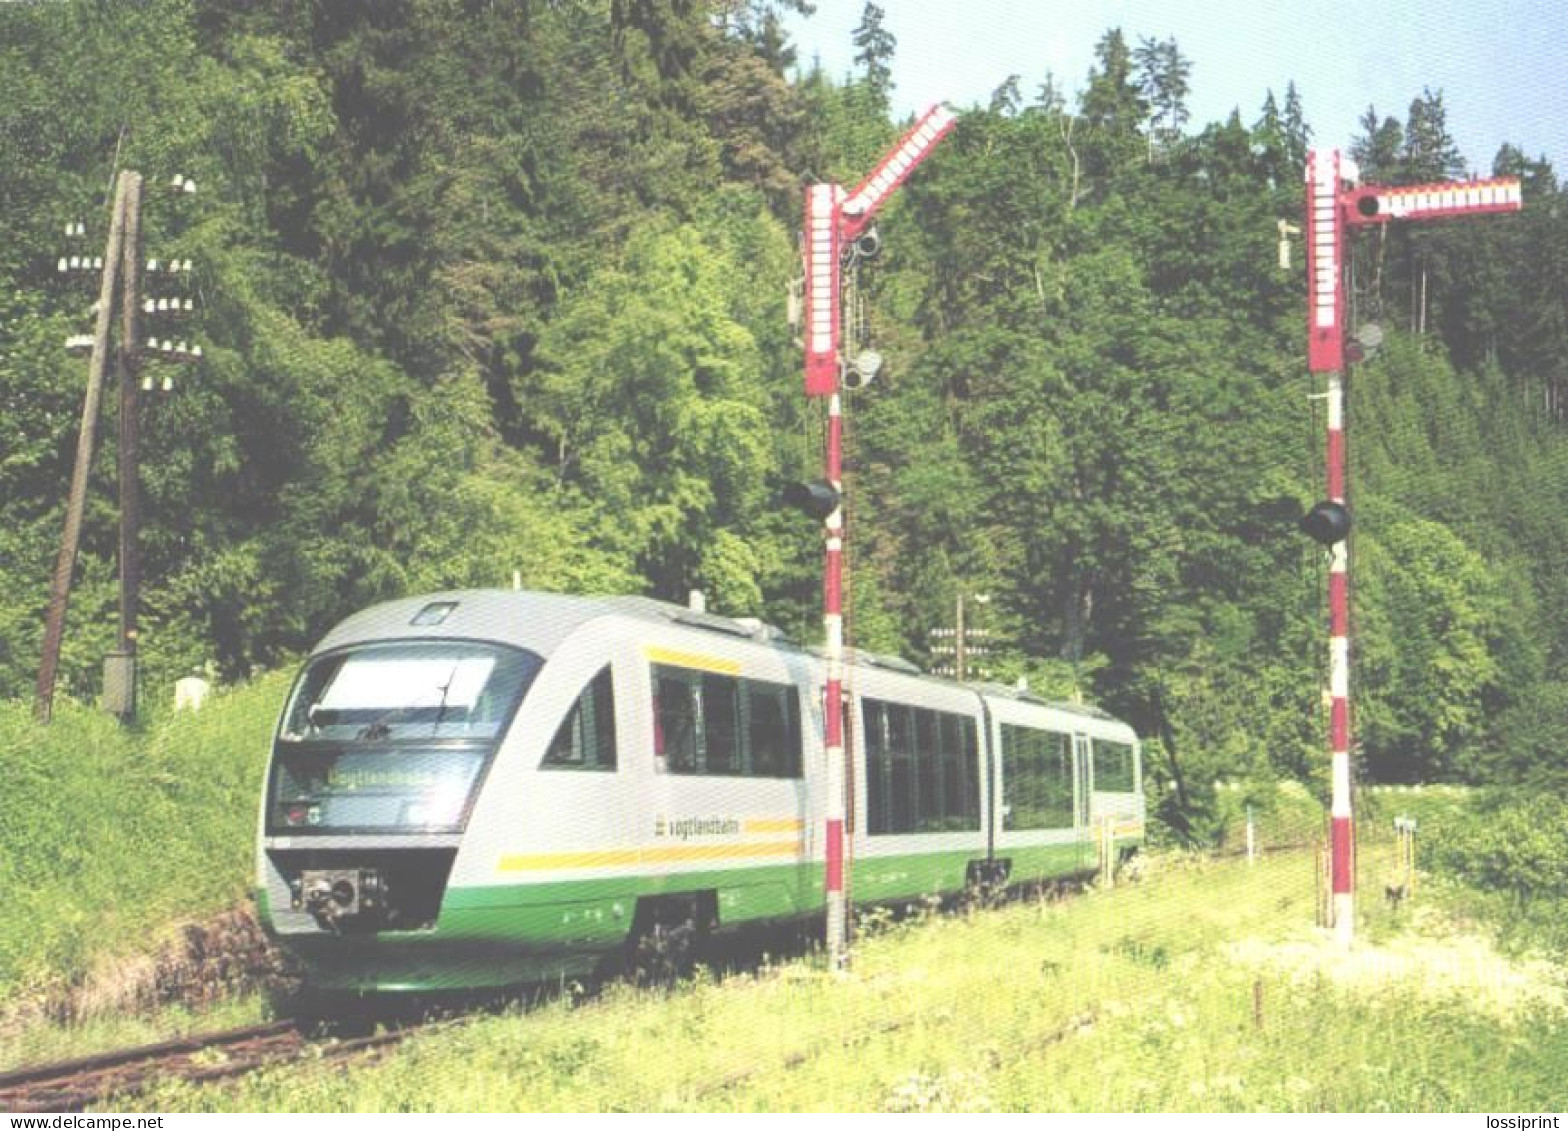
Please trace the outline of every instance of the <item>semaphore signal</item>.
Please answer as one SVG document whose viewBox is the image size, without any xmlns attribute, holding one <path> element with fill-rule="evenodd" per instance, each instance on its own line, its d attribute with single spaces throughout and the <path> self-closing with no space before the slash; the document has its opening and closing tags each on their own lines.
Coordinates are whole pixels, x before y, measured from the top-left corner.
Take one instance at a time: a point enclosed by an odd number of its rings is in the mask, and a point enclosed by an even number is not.
<svg viewBox="0 0 1568 1131">
<path fill-rule="evenodd" d="M 1330 560 L 1328 584 L 1330 652 L 1329 674 L 1331 779 L 1331 858 L 1332 920 L 1338 941 L 1348 948 L 1354 936 L 1353 821 L 1350 782 L 1350 757 L 1352 732 L 1349 629 L 1350 542 L 1351 514 L 1347 504 L 1344 374 L 1348 361 L 1360 358 L 1347 354 L 1346 311 L 1348 236 L 1351 229 L 1396 221 L 1420 221 L 1519 211 L 1523 203 L 1518 178 L 1396 186 L 1360 185 L 1357 165 L 1334 150 L 1309 152 L 1306 170 L 1306 219 L 1308 282 L 1308 364 L 1310 372 L 1325 374 L 1327 385 L 1327 500 L 1314 506 L 1302 522 L 1302 529 L 1327 549 Z"/>
<path fill-rule="evenodd" d="M 824 871 L 827 949 L 831 966 L 842 967 L 847 959 L 845 816 L 846 763 L 841 706 L 844 664 L 844 640 L 842 607 L 845 531 L 842 498 L 842 420 L 841 385 L 852 390 L 870 382 L 881 365 L 881 357 L 869 350 L 852 362 L 843 357 L 842 309 L 845 262 L 873 256 L 881 243 L 869 226 L 880 207 L 957 123 L 953 112 L 939 104 L 927 109 L 851 195 L 835 184 L 815 184 L 806 190 L 803 225 L 804 284 L 802 290 L 805 388 L 808 396 L 829 398 L 824 479 L 788 490 L 784 499 L 824 523 L 824 628 L 826 661 L 824 743 L 827 760 Z"/>
</svg>

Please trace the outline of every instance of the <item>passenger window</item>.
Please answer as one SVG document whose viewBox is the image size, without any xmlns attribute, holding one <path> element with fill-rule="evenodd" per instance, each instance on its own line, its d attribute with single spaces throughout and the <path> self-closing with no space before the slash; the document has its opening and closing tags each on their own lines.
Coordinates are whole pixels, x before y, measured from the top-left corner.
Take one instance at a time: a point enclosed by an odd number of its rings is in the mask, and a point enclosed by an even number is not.
<svg viewBox="0 0 1568 1131">
<path fill-rule="evenodd" d="M 702 772 L 719 775 L 731 775 L 743 772 L 738 741 L 739 706 L 737 681 L 732 678 L 708 674 L 703 676 L 701 683 L 702 718 L 703 728 L 703 760 L 700 767 Z"/>
<path fill-rule="evenodd" d="M 914 713 L 915 726 L 916 796 L 916 830 L 924 832 L 938 832 L 946 830 L 943 811 L 945 803 L 942 781 L 944 767 L 941 752 L 939 715 L 932 710 L 916 709 Z"/>
<path fill-rule="evenodd" d="M 656 757 L 663 758 L 666 772 L 726 776 L 797 778 L 801 775 L 801 727 L 797 693 L 793 686 L 653 664 Z"/>
<path fill-rule="evenodd" d="M 753 775 L 769 777 L 799 777 L 800 749 L 800 724 L 796 694 L 792 687 L 748 682 L 748 733 Z"/>
<path fill-rule="evenodd" d="M 876 700 L 862 699 L 864 744 L 866 753 L 867 795 L 867 832 L 873 836 L 889 832 L 888 800 L 890 768 L 885 735 L 884 704 Z"/>
<path fill-rule="evenodd" d="M 606 665 L 590 682 L 577 699 L 552 741 L 541 764 L 545 768 L 611 771 L 616 769 L 616 751 L 613 686 L 610 667 Z"/>
<path fill-rule="evenodd" d="M 663 758 L 668 771 L 679 773 L 692 773 L 697 771 L 697 737 L 695 701 L 692 684 L 680 674 L 661 674 L 655 676 L 656 756 Z"/>
<path fill-rule="evenodd" d="M 1073 777 L 1070 735 L 1026 727 L 1002 724 L 1003 795 L 1007 806 L 1003 828 L 1008 829 L 1035 829 L 1070 828 L 1074 826 Z"/>
<path fill-rule="evenodd" d="M 1093 788 L 1100 792 L 1133 792 L 1135 788 L 1135 777 L 1132 745 L 1098 739 L 1094 739 L 1092 743 L 1094 770 Z"/>
<path fill-rule="evenodd" d="M 866 760 L 867 832 L 873 835 L 919 832 L 930 833 L 980 828 L 978 739 L 973 718 L 866 698 L 863 702 Z"/>
</svg>

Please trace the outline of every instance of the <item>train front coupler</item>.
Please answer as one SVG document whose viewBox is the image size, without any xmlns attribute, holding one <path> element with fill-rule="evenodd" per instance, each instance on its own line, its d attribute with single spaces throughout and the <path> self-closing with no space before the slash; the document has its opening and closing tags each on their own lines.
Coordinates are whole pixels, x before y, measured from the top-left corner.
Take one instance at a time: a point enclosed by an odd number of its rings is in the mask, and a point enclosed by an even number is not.
<svg viewBox="0 0 1568 1131">
<path fill-rule="evenodd" d="M 373 929 L 386 921 L 388 911 L 387 886 L 379 869 L 324 869 L 302 871 L 290 885 L 292 909 L 309 913 L 322 929 L 336 933 L 355 926 Z"/>
</svg>

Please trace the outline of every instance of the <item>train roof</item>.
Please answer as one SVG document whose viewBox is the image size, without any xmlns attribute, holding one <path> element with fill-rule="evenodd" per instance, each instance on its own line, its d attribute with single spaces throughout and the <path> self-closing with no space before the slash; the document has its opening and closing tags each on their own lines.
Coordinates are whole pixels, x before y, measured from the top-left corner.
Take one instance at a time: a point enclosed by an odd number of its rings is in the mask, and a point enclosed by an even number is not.
<svg viewBox="0 0 1568 1131">
<path fill-rule="evenodd" d="M 584 596 L 504 589 L 450 590 L 391 600 L 351 615 L 330 630 L 313 651 L 322 652 L 362 643 L 386 639 L 457 638 L 489 641 L 524 648 L 546 657 L 580 626 L 603 617 L 618 616 L 655 625 L 674 625 L 715 632 L 771 647 L 823 658 L 822 649 L 800 645 L 774 626 L 749 618 L 728 618 L 643 596 Z M 1046 700 L 1026 690 L 995 684 L 960 684 L 926 672 L 903 658 L 848 648 L 845 657 L 850 664 L 893 672 L 967 690 L 994 699 L 1008 699 L 1039 705 L 1059 712 L 1109 722 L 1121 721 L 1093 705 Z"/>
</svg>

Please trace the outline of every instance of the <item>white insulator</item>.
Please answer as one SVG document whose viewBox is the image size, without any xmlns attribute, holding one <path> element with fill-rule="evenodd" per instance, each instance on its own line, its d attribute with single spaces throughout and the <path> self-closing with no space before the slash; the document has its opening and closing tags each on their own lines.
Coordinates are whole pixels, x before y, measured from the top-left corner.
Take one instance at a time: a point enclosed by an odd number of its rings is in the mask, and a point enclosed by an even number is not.
<svg viewBox="0 0 1568 1131">
<path fill-rule="evenodd" d="M 165 298 L 161 298 L 156 301 L 156 310 L 160 313 L 166 312 L 169 307 L 169 301 Z"/>
<path fill-rule="evenodd" d="M 198 344 L 191 347 L 191 356 L 193 360 L 200 360 L 203 355 L 202 347 Z"/>
<path fill-rule="evenodd" d="M 172 376 L 165 374 L 162 384 L 162 391 L 166 393 L 172 391 L 173 385 Z"/>
<path fill-rule="evenodd" d="M 148 392 L 152 392 L 154 385 L 151 373 L 144 375 L 141 385 L 142 390 Z"/>
<path fill-rule="evenodd" d="M 183 262 L 181 270 L 186 273 L 190 273 L 193 267 L 192 260 L 186 258 Z"/>
<path fill-rule="evenodd" d="M 57 269 L 59 272 L 64 273 L 69 270 L 69 260 L 65 257 L 61 257 L 58 262 Z"/>
<path fill-rule="evenodd" d="M 154 258 L 147 260 L 146 270 L 151 273 L 159 271 L 160 261 Z"/>
<path fill-rule="evenodd" d="M 183 308 L 186 313 L 190 313 L 194 311 L 194 301 L 191 297 L 184 300 L 184 306 Z"/>
<path fill-rule="evenodd" d="M 156 307 L 155 301 L 149 298 L 143 301 L 143 311 L 147 314 L 154 314 Z"/>
<path fill-rule="evenodd" d="M 81 256 L 72 256 L 69 261 L 70 269 L 75 270 L 80 270 L 83 265 Z"/>
<path fill-rule="evenodd" d="M 172 354 L 174 348 L 171 340 L 164 340 L 161 344 L 161 351 L 165 354 Z"/>
<path fill-rule="evenodd" d="M 95 257 L 93 260 L 92 266 L 94 270 L 102 270 L 104 263 L 102 257 Z"/>
</svg>

